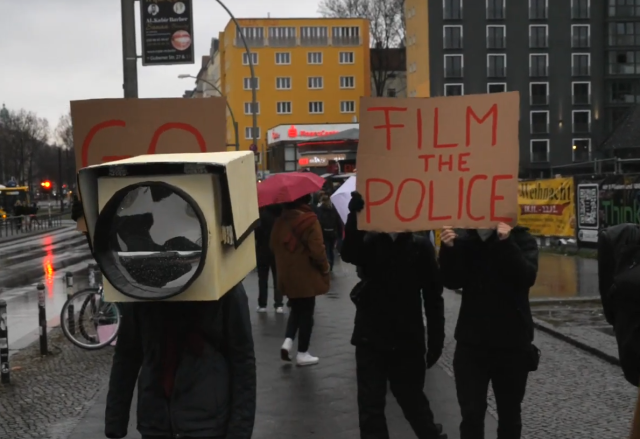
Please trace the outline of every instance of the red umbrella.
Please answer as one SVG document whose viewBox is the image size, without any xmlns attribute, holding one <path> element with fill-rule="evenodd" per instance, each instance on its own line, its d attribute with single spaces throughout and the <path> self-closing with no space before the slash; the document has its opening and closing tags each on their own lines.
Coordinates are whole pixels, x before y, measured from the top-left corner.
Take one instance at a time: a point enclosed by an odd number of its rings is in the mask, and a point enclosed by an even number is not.
<svg viewBox="0 0 640 439">
<path fill-rule="evenodd" d="M 258 198 L 259 208 L 268 205 L 291 202 L 301 197 L 315 192 L 321 189 L 325 183 L 325 179 L 311 172 L 289 172 L 274 175 L 259 183 L 258 184 Z"/>
</svg>

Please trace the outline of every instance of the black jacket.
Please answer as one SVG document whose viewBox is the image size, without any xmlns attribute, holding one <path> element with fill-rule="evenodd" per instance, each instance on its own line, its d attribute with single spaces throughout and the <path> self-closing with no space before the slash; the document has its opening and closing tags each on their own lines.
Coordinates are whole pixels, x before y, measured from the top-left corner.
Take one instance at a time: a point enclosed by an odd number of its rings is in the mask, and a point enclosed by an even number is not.
<svg viewBox="0 0 640 439">
<path fill-rule="evenodd" d="M 256 405 L 256 366 L 247 297 L 242 284 L 238 284 L 219 301 L 126 303 L 122 307 L 122 318 L 110 378 L 106 412 L 105 435 L 111 438 L 123 438 L 127 433 L 131 400 L 137 379 L 138 389 L 137 423 L 139 432 L 144 436 L 193 437 L 219 437 L 227 439 L 249 439 L 252 435 Z M 171 398 L 165 397 L 163 382 L 164 350 L 166 346 L 166 321 L 173 317 L 179 335 L 181 352 Z M 190 349 L 185 334 L 193 334 L 195 330 L 204 340 L 199 355 Z"/>
<path fill-rule="evenodd" d="M 334 206 L 327 206 L 321 204 L 315 210 L 323 232 L 323 237 L 326 239 L 336 239 L 342 232 L 342 223 L 339 215 Z"/>
<path fill-rule="evenodd" d="M 454 242 L 453 247 L 441 246 L 439 257 L 444 286 L 450 289 L 462 290 L 462 302 L 454 338 L 459 342 L 487 347 L 506 348 L 526 347 L 533 339 L 533 323 L 528 297 L 530 288 L 535 284 L 538 268 L 538 248 L 536 240 L 523 227 L 515 227 L 507 239 L 501 242 L 495 233 L 486 241 L 482 241 L 475 230 L 458 231 L 459 236 Z"/>
<path fill-rule="evenodd" d="M 261 207 L 259 212 L 260 216 L 260 221 L 258 226 L 255 230 L 256 248 L 256 255 L 258 264 L 267 264 L 274 259 L 273 254 L 270 248 L 270 238 L 272 229 L 275 221 L 281 212 L 281 208 L 276 205 Z"/>
<path fill-rule="evenodd" d="M 354 289 L 355 298 L 357 308 L 352 343 L 357 346 L 366 345 L 381 349 L 398 349 L 425 350 L 425 332 L 422 309 L 423 305 L 427 317 L 428 343 L 429 350 L 440 351 L 443 347 L 445 332 L 443 289 L 438 270 L 434 247 L 428 239 L 411 233 L 400 234 L 394 242 L 389 234 L 363 232 L 357 229 L 357 220 L 355 214 L 350 213 L 345 228 L 345 236 L 342 249 L 342 259 L 357 266 L 361 281 Z"/>
</svg>

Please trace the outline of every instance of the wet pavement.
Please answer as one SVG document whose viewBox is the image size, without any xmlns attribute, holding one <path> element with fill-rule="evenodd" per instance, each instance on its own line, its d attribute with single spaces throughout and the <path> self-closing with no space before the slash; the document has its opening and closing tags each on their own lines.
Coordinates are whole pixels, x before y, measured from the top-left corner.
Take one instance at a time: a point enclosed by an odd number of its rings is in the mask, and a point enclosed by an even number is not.
<svg viewBox="0 0 640 439">
<path fill-rule="evenodd" d="M 531 290 L 530 295 L 531 299 L 552 298 L 578 298 L 599 297 L 598 288 L 597 260 L 541 252 L 539 258 L 539 269 L 536 284 Z"/>
</svg>

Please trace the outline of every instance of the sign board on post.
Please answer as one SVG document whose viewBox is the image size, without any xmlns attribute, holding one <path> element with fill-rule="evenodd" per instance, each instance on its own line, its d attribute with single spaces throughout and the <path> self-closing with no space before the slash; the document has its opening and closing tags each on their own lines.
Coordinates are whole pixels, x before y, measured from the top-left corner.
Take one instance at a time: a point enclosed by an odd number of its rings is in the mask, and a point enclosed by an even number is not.
<svg viewBox="0 0 640 439">
<path fill-rule="evenodd" d="M 357 159 L 358 167 L 357 189 L 365 199 L 365 208 L 358 217 L 359 229 L 386 232 L 399 232 L 433 230 L 448 226 L 459 228 L 490 228 L 501 222 L 515 224 L 518 212 L 519 124 L 519 92 L 422 99 L 362 98 L 360 106 L 360 141 Z"/>
<path fill-rule="evenodd" d="M 571 238 L 575 237 L 575 230 L 571 220 L 575 214 L 573 177 L 561 178 L 527 181 L 519 182 L 519 213 L 518 224 L 528 228 L 531 234 L 535 236 L 550 236 Z"/>
<path fill-rule="evenodd" d="M 76 158 L 76 169 L 145 154 L 168 153 L 219 152 L 226 150 L 226 103 L 224 97 L 213 97 L 205 99 L 187 99 L 179 98 L 157 99 L 110 99 L 75 101 L 71 102 L 71 111 Z M 79 221 L 79 228 L 83 227 Z"/>
<path fill-rule="evenodd" d="M 193 15 L 192 0 L 140 0 L 141 9 L 142 51 L 142 66 L 153 65 L 194 64 L 193 29 Z"/>
</svg>

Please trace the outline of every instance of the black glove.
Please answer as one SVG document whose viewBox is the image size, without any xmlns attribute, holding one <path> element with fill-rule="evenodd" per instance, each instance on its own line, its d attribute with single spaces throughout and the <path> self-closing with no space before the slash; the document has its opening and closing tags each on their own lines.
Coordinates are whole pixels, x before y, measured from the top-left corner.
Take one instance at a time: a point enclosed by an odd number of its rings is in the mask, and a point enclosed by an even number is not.
<svg viewBox="0 0 640 439">
<path fill-rule="evenodd" d="M 438 361 L 442 354 L 442 348 L 437 349 L 429 348 L 426 357 L 427 369 L 429 369 L 435 365 Z"/>
<path fill-rule="evenodd" d="M 73 220 L 76 221 L 84 215 L 82 202 L 81 202 L 75 195 L 73 199 L 72 210 L 72 215 L 71 215 Z"/>
<path fill-rule="evenodd" d="M 364 209 L 365 203 L 363 197 L 356 191 L 355 191 L 351 193 L 351 199 L 349 203 L 348 208 L 351 213 L 356 213 L 361 211 Z"/>
</svg>

